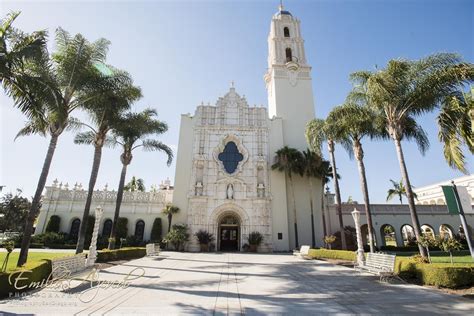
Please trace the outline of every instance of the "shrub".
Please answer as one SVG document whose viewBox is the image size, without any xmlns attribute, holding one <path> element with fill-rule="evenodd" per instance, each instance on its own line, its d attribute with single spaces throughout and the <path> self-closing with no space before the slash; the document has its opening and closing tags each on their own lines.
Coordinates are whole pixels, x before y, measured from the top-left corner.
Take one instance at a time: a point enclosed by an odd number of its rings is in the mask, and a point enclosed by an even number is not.
<svg viewBox="0 0 474 316">
<path fill-rule="evenodd" d="M 121 238 L 126 238 L 128 235 L 128 218 L 120 217 L 119 217 L 117 222 L 116 233 L 116 240 L 118 240 Z"/>
<path fill-rule="evenodd" d="M 28 267 L 25 269 L 31 271 L 31 273 L 25 273 L 21 276 L 28 279 L 19 282 L 19 286 L 27 286 L 25 289 L 19 290 L 15 289 L 14 286 L 9 284 L 9 276 L 12 274 L 18 274 L 20 270 L 7 273 L 0 273 L 0 298 L 9 297 L 10 293 L 14 293 L 26 291 L 30 289 L 28 286 L 33 283 L 40 282 L 48 278 L 51 273 L 51 260 L 44 260 L 38 264 L 31 267 Z"/>
<path fill-rule="evenodd" d="M 324 249 L 320 248 L 322 249 L 310 249 L 307 255 L 313 259 L 335 259 L 352 261 L 356 261 L 356 253 L 352 251 L 338 250 L 330 250 Z"/>
<path fill-rule="evenodd" d="M 31 244 L 42 244 L 47 247 L 49 247 L 52 245 L 64 245 L 66 240 L 66 234 L 62 233 L 49 232 L 45 233 L 32 236 Z"/>
<path fill-rule="evenodd" d="M 199 231 L 195 233 L 195 235 L 200 245 L 201 244 L 206 244 L 206 245 L 213 241 L 215 239 L 212 233 L 210 233 L 207 231 L 203 230 L 199 230 Z"/>
<path fill-rule="evenodd" d="M 162 221 L 159 217 L 154 220 L 151 232 L 151 234 L 150 238 L 152 242 L 160 242 L 162 238 Z"/>
<path fill-rule="evenodd" d="M 250 233 L 247 239 L 248 239 L 248 243 L 251 245 L 260 245 L 263 240 L 263 237 L 261 233 L 256 231 Z"/>
<path fill-rule="evenodd" d="M 185 241 L 186 243 L 189 239 L 189 234 L 187 231 L 187 225 L 183 224 L 175 224 L 168 234 L 166 236 L 164 241 L 169 242 L 173 244 L 174 248 L 178 251 L 183 249 L 184 247 Z"/>
<path fill-rule="evenodd" d="M 126 245 L 129 246 L 136 247 L 140 246 L 144 246 L 146 243 L 147 242 L 141 239 L 138 239 L 135 235 L 131 235 L 126 238 Z"/>
<path fill-rule="evenodd" d="M 323 238 L 324 243 L 328 245 L 330 250 L 332 248 L 332 244 L 336 241 L 336 236 L 332 235 L 328 235 Z"/>
<path fill-rule="evenodd" d="M 433 285 L 439 287 L 456 288 L 474 285 L 474 266 L 468 264 L 452 266 L 451 264 L 433 263 L 424 263 L 418 262 L 412 258 L 397 258 L 395 268 L 395 273 L 404 278 L 416 279 L 421 283 L 425 285 Z"/>
<path fill-rule="evenodd" d="M 97 262 L 106 262 L 120 260 L 140 258 L 146 256 L 146 249 L 142 247 L 129 247 L 120 249 L 110 250 L 106 249 L 98 251 L 97 256 Z"/>
<path fill-rule="evenodd" d="M 50 232 L 59 233 L 60 226 L 60 222 L 61 218 L 60 217 L 56 215 L 52 215 L 49 220 L 45 230 L 45 232 Z"/>
</svg>

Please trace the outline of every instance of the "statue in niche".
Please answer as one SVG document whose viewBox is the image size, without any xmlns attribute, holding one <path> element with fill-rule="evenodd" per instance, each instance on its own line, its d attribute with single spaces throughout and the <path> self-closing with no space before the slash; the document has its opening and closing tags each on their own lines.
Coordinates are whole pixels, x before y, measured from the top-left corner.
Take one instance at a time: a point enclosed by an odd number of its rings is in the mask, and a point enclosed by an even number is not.
<svg viewBox="0 0 474 316">
<path fill-rule="evenodd" d="M 228 184 L 226 194 L 226 198 L 229 199 L 234 199 L 234 189 L 232 184 Z"/>
</svg>

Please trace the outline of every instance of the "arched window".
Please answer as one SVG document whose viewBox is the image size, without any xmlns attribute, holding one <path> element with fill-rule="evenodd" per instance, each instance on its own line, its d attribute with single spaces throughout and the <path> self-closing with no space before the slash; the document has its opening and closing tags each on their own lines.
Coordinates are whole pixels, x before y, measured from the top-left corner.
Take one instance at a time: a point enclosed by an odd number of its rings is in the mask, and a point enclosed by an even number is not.
<svg viewBox="0 0 474 316">
<path fill-rule="evenodd" d="M 453 232 L 452 228 L 448 225 L 446 224 L 442 224 L 439 229 L 440 235 L 441 238 L 444 239 L 449 237 L 453 237 Z"/>
<path fill-rule="evenodd" d="M 402 235 L 404 244 L 405 246 L 410 245 L 416 245 L 414 229 L 413 228 L 411 225 L 405 224 L 406 225 L 402 225 L 401 230 Z"/>
<path fill-rule="evenodd" d="M 288 27 L 284 27 L 284 37 L 288 37 L 289 39 L 290 35 L 290 32 Z"/>
<path fill-rule="evenodd" d="M 70 237 L 75 241 L 77 241 L 79 231 L 81 222 L 81 220 L 77 218 L 72 221 L 70 231 Z"/>
<path fill-rule="evenodd" d="M 423 235 L 432 237 L 433 238 L 435 237 L 435 233 L 433 228 L 429 225 L 428 224 L 424 224 L 422 225 L 421 226 L 421 231 Z"/>
<path fill-rule="evenodd" d="M 292 61 L 292 53 L 291 48 L 286 48 L 285 52 L 286 56 L 286 62 L 288 62 Z"/>
<path fill-rule="evenodd" d="M 138 220 L 135 227 L 135 236 L 137 240 L 142 241 L 144 236 L 144 230 L 145 224 L 143 220 Z"/>
<path fill-rule="evenodd" d="M 112 228 L 112 224 L 113 224 L 111 219 L 106 219 L 103 225 L 102 234 L 103 237 L 110 237 L 111 232 Z"/>
<path fill-rule="evenodd" d="M 396 241 L 395 230 L 393 226 L 389 224 L 385 224 L 381 226 L 381 235 L 384 242 L 385 246 L 397 246 Z"/>
</svg>

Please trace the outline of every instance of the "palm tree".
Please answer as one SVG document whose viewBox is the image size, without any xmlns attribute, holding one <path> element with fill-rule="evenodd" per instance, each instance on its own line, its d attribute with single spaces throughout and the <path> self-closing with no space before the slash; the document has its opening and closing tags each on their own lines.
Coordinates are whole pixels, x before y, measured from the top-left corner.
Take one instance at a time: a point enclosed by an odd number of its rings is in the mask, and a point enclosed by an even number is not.
<svg viewBox="0 0 474 316">
<path fill-rule="evenodd" d="M 362 145 L 362 141 L 364 137 L 377 138 L 386 138 L 387 136 L 382 127 L 377 125 L 377 114 L 367 106 L 363 106 L 352 103 L 346 103 L 346 104 L 336 107 L 329 113 L 327 120 L 333 121 L 333 132 L 337 140 L 346 150 L 351 158 L 355 156 L 357 162 L 359 173 L 361 189 L 363 194 L 367 221 L 370 248 L 370 252 L 374 252 L 374 234 L 367 181 L 364 162 L 364 153 Z"/>
<path fill-rule="evenodd" d="M 149 136 L 162 134 L 166 132 L 168 128 L 166 123 L 156 119 L 157 113 L 155 109 L 146 109 L 141 112 L 136 113 L 132 112 L 125 113 L 114 127 L 113 130 L 115 144 L 120 145 L 122 149 L 120 158 L 122 165 L 122 169 L 117 194 L 116 205 L 111 233 L 109 240 L 109 249 L 115 248 L 115 240 L 116 228 L 120 212 L 124 189 L 127 167 L 131 162 L 133 157 L 132 152 L 136 149 L 141 147 L 146 151 L 159 151 L 164 152 L 167 156 L 167 166 L 171 164 L 173 157 L 173 153 L 170 147 L 163 143 L 155 139 L 146 138 Z"/>
<path fill-rule="evenodd" d="M 400 204 L 404 203 L 403 202 L 402 200 L 403 196 L 407 197 L 406 190 L 406 189 L 403 183 L 403 179 L 398 182 L 394 181 L 395 180 L 390 179 L 391 182 L 393 187 L 387 191 L 387 196 L 386 200 L 388 201 L 392 199 L 396 196 L 400 197 L 399 198 Z M 416 193 L 412 191 L 412 193 L 415 199 L 417 199 L 417 195 Z"/>
<path fill-rule="evenodd" d="M 319 169 L 323 161 L 321 157 L 313 151 L 309 149 L 302 152 L 303 156 L 303 170 L 304 174 L 307 178 L 309 184 L 308 188 L 309 192 L 310 212 L 311 216 L 311 224 L 312 242 L 312 246 L 314 249 L 316 241 L 315 238 L 314 218 L 313 195 L 313 179 L 319 177 Z M 323 188 L 322 192 L 324 193 L 324 184 Z M 323 200 L 323 195 L 321 197 Z"/>
<path fill-rule="evenodd" d="M 465 166 L 465 156 L 462 150 L 463 144 L 467 147 L 471 154 L 474 154 L 474 92 L 474 88 L 471 86 L 469 93 L 462 93 L 456 92 L 444 99 L 442 103 L 441 110 L 437 118 L 439 130 L 438 137 L 443 144 L 444 148 L 444 155 L 446 160 L 451 167 L 467 174 L 468 172 Z"/>
<path fill-rule="evenodd" d="M 137 191 L 144 192 L 146 189 L 144 184 L 144 180 L 140 178 L 137 179 L 135 176 L 132 176 L 132 179 L 125 185 L 124 190 L 127 191 L 133 192 Z"/>
<path fill-rule="evenodd" d="M 318 167 L 316 171 L 317 171 L 317 175 L 321 180 L 321 194 L 322 198 L 321 201 L 322 219 L 323 233 L 323 237 L 328 236 L 326 225 L 326 221 L 324 207 L 324 189 L 325 187 L 333 176 L 332 168 L 330 162 L 326 160 L 322 159 L 321 163 Z M 338 179 L 340 179 L 340 175 L 337 175 Z"/>
<path fill-rule="evenodd" d="M 472 65 L 464 62 L 456 55 L 443 53 L 433 55 L 416 61 L 402 60 L 390 60 L 386 68 L 375 72 L 363 71 L 352 74 L 351 78 L 357 85 L 359 92 L 367 97 L 368 104 L 378 110 L 385 123 L 385 128 L 395 145 L 401 172 L 406 191 L 407 198 L 416 239 L 420 242 L 421 233 L 411 185 L 401 143 L 402 140 L 415 140 L 422 154 L 429 148 L 429 142 L 423 129 L 416 121 L 416 117 L 431 111 L 440 106 L 441 102 L 450 96 L 454 95 L 461 89 L 464 82 L 468 82 L 474 80 L 474 69 Z M 423 257 L 427 256 L 425 249 L 419 244 L 420 253 Z M 357 98 L 357 92 L 352 96 Z"/>
<path fill-rule="evenodd" d="M 321 119 L 313 119 L 307 124 L 305 136 L 306 136 L 307 142 L 312 150 L 321 155 L 322 143 L 326 140 L 328 147 L 332 168 L 335 192 L 336 206 L 341 234 L 341 241 L 342 249 L 347 250 L 347 246 L 345 232 L 342 215 L 342 209 L 339 183 L 337 175 L 337 170 L 335 156 L 335 136 L 333 132 L 334 128 L 331 122 Z"/>
<path fill-rule="evenodd" d="M 96 91 L 92 88 L 97 85 L 98 71 L 94 64 L 104 62 L 109 42 L 101 38 L 93 43 L 89 43 L 82 35 L 78 34 L 72 37 L 65 31 L 59 28 L 56 32 L 56 43 L 57 51 L 50 57 L 46 49 L 42 50 L 41 57 L 24 65 L 28 73 L 33 74 L 34 80 L 24 81 L 28 97 L 17 97 L 17 95 L 23 95 L 23 91 L 15 86 L 11 86 L 13 98 L 18 107 L 28 116 L 29 120 L 24 128 L 18 133 L 17 137 L 34 134 L 38 134 L 43 136 L 50 135 L 50 140 L 48 149 L 28 216 L 17 266 L 21 266 L 26 263 L 33 227 L 34 221 L 39 211 L 42 192 L 44 188 L 58 140 L 61 134 L 66 130 L 77 126 L 77 120 L 70 118 L 70 114 L 84 102 L 97 96 Z M 89 94 L 80 94 L 88 88 Z"/>
<path fill-rule="evenodd" d="M 168 221 L 168 232 L 170 232 L 171 228 L 172 219 L 173 215 L 178 213 L 180 211 L 179 207 L 175 206 L 171 204 L 167 204 L 165 208 L 162 210 L 163 214 L 167 215 Z"/>
<path fill-rule="evenodd" d="M 299 248 L 297 221 L 296 201 L 295 198 L 293 178 L 293 173 L 303 176 L 303 156 L 301 152 L 296 149 L 285 146 L 277 151 L 276 154 L 273 165 L 271 166 L 272 170 L 277 170 L 281 172 L 284 172 L 290 183 L 291 192 L 293 205 L 294 225 L 295 243 L 296 248 Z"/>
<path fill-rule="evenodd" d="M 89 182 L 88 191 L 79 233 L 76 250 L 76 253 L 83 253 L 87 224 L 94 190 L 100 166 L 103 146 L 112 143 L 108 137 L 109 133 L 112 128 L 118 121 L 122 112 L 130 107 L 131 103 L 137 100 L 141 97 L 141 92 L 139 88 L 133 86 L 131 77 L 128 73 L 114 69 L 110 66 L 102 65 L 100 69 L 107 75 L 102 78 L 100 89 L 102 92 L 98 97 L 91 99 L 86 99 L 83 106 L 89 116 L 90 124 L 81 123 L 81 125 L 87 127 L 89 131 L 77 134 L 74 141 L 77 144 L 94 145 L 94 151 L 93 162 Z M 90 93 L 86 90 L 84 94 Z M 97 89 L 96 85 L 93 89 Z"/>
</svg>

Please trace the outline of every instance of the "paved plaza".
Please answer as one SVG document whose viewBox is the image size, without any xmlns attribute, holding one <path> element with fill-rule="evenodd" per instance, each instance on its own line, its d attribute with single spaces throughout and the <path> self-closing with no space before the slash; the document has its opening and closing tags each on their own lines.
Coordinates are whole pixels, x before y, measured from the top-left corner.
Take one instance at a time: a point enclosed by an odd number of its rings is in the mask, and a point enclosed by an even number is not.
<svg viewBox="0 0 474 316">
<path fill-rule="evenodd" d="M 7 313 L 50 315 L 59 314 L 92 315 L 109 314 L 148 315 L 201 314 L 215 315 L 236 314 L 261 315 L 270 314 L 300 315 L 305 314 L 459 314 L 467 315 L 474 310 L 474 302 L 470 300 L 413 285 L 380 283 L 375 276 L 356 274 L 353 269 L 335 265 L 322 261 L 309 261 L 296 258 L 291 255 L 223 253 L 213 254 L 164 252 L 158 257 L 148 257 L 123 263 L 100 271 L 98 280 L 121 281 L 125 278 L 131 279 L 128 285 L 103 283 L 91 290 L 90 282 L 72 281 L 66 290 L 47 288 L 21 298 L 0 301 L 0 312 Z M 136 278 L 143 273 L 143 277 Z"/>
</svg>

